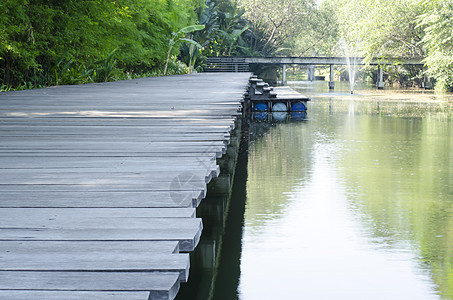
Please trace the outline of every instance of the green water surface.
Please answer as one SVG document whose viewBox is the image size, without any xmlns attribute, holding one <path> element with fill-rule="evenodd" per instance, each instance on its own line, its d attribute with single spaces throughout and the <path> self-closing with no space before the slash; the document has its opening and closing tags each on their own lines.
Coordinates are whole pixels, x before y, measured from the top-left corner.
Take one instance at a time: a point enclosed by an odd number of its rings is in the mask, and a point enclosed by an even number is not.
<svg viewBox="0 0 453 300">
<path fill-rule="evenodd" d="M 377 91 L 371 87 L 361 86 L 352 96 L 339 84 L 335 92 L 328 92 L 326 82 L 314 83 L 299 82 L 291 86 L 312 98 L 306 121 L 274 123 L 251 123 L 250 131 L 253 138 L 249 146 L 246 191 L 246 198 L 238 290 L 238 298 L 244 300 L 267 299 L 453 299 L 453 96 L 430 92 L 407 90 L 393 90 Z"/>
</svg>

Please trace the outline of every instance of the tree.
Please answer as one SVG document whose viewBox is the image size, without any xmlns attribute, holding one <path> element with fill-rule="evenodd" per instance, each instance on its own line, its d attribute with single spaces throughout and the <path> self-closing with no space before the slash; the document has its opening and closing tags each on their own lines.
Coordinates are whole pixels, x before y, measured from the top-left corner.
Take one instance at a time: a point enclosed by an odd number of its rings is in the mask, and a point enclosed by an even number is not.
<svg viewBox="0 0 453 300">
<path fill-rule="evenodd" d="M 224 55 L 231 56 L 243 55 L 243 47 L 242 35 L 248 28 L 244 19 L 244 10 L 239 8 L 228 0 L 207 0 L 205 9 L 201 12 L 200 19 L 200 24 L 205 25 L 205 30 L 194 34 L 194 39 L 201 42 L 204 48 L 203 54 L 210 56 L 220 56 Z"/>
<path fill-rule="evenodd" d="M 421 13 L 418 0 L 379 0 L 375 1 L 367 0 L 353 0 L 355 1 L 344 0 L 336 1 L 337 5 L 337 17 L 339 21 L 339 26 L 340 36 L 345 38 L 348 43 L 360 43 L 362 54 L 369 59 L 373 57 L 421 57 L 425 54 L 420 44 L 422 31 L 417 28 L 416 17 Z"/>
<path fill-rule="evenodd" d="M 254 0 L 239 0 L 238 3 L 246 11 L 245 16 L 249 22 L 250 30 L 253 34 L 250 43 L 251 48 L 262 53 L 264 55 L 283 54 L 287 54 L 292 52 L 288 46 L 298 33 L 304 31 L 312 16 L 316 6 L 314 0 Z"/>
<path fill-rule="evenodd" d="M 337 6 L 327 1 L 325 1 L 313 11 L 304 29 L 296 33 L 291 45 L 292 55 L 299 56 L 324 56 L 322 55 L 332 56 L 339 55 L 336 52 L 335 47 L 339 39 L 339 27 L 337 17 L 335 13 Z"/>
<path fill-rule="evenodd" d="M 206 27 L 203 25 L 192 25 L 183 28 L 176 32 L 172 32 L 172 36 L 169 41 L 169 46 L 168 48 L 166 60 L 163 72 L 163 75 L 166 75 L 169 61 L 171 53 L 172 50 L 174 45 L 181 41 L 186 42 L 199 48 L 203 47 L 198 43 L 192 39 L 186 38 L 184 36 L 195 31 L 198 31 L 203 29 Z"/>
<path fill-rule="evenodd" d="M 47 0 L 2 0 L 0 10 L 0 87 L 40 86 L 64 83 L 78 83 L 96 80 L 119 78 L 111 75 L 130 73 L 145 73 L 163 67 L 167 51 L 168 39 L 172 33 L 196 21 L 195 9 L 201 5 L 200 0 L 72 0 L 65 1 Z M 90 76 L 95 73 L 103 76 Z"/>
<path fill-rule="evenodd" d="M 443 90 L 453 90 L 453 25 L 452 21 L 453 17 L 453 3 L 449 1 L 430 0 L 423 2 L 424 13 L 417 18 L 419 28 L 423 29 L 425 34 L 422 40 L 423 46 L 427 53 L 425 62 L 428 67 L 427 73 L 436 79 L 436 88 Z"/>
</svg>

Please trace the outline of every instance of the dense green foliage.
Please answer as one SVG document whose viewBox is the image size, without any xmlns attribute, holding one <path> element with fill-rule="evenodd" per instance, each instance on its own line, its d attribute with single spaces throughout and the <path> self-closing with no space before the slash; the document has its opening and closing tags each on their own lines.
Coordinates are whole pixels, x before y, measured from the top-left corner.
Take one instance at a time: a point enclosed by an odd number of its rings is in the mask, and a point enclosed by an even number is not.
<svg viewBox="0 0 453 300">
<path fill-rule="evenodd" d="M 441 0 L 325 0 L 329 3 L 336 8 L 333 12 L 338 23 L 338 38 L 342 37 L 352 44 L 359 45 L 360 54 L 369 59 L 376 57 L 387 58 L 385 57 L 424 58 L 426 65 L 425 71 L 419 68 L 397 66 L 387 71 L 390 76 L 400 81 L 407 81 L 420 82 L 423 76 L 433 77 L 436 81 L 436 87 L 441 90 L 451 90 L 453 86 L 453 41 L 452 37 L 453 27 L 453 2 Z"/>
<path fill-rule="evenodd" d="M 248 56 L 261 55 L 258 53 L 254 53 L 248 45 L 247 42 L 248 27 L 243 16 L 245 12 L 243 9 L 239 9 L 231 2 L 227 0 L 206 0 L 205 5 L 201 7 L 197 12 L 199 20 L 199 24 L 204 26 L 204 29 L 193 33 L 189 37 L 200 44 L 200 49 L 192 44 L 184 44 L 182 48 L 182 60 L 191 68 L 202 70 L 203 63 L 206 61 L 208 56 Z"/>
<path fill-rule="evenodd" d="M 360 46 L 362 53 L 368 57 L 423 57 L 424 53 L 420 44 L 422 31 L 417 28 L 416 17 L 422 12 L 416 0 L 380 0 L 376 1 L 362 0 L 352 1 L 340 0 L 340 4 L 336 12 L 340 21 L 340 35 L 350 42 L 360 42 Z"/>
<path fill-rule="evenodd" d="M 452 89 L 453 85 L 453 4 L 451 1 L 432 0 L 423 2 L 424 13 L 417 17 L 419 28 L 424 28 L 424 34 L 422 42 L 424 48 L 427 54 L 425 61 L 428 68 L 428 73 L 436 79 L 438 88 L 443 90 Z"/>
<path fill-rule="evenodd" d="M 319 6 L 312 0 L 237 0 L 239 4 L 245 11 L 245 16 L 250 28 L 248 36 L 249 46 L 255 53 L 266 56 L 279 55 L 303 56 L 322 55 L 332 54 L 335 44 L 338 39 L 338 25 L 334 11 L 335 7 L 326 2 Z"/>
<path fill-rule="evenodd" d="M 0 11 L 0 86 L 35 86 L 109 80 L 113 78 L 122 78 L 128 74 L 143 73 L 163 66 L 168 48 L 168 39 L 171 33 L 196 21 L 195 9 L 200 5 L 197 0 L 121 0 L 117 1 L 101 0 L 71 0 L 65 1 L 47 0 L 2 0 Z M 178 53 L 178 47 L 173 52 L 173 56 Z"/>
<path fill-rule="evenodd" d="M 337 8 L 335 13 L 339 22 L 339 37 L 343 38 L 347 44 L 354 47 L 357 51 L 355 55 L 365 57 L 367 61 L 377 57 L 383 60 L 386 58 L 420 58 L 424 57 L 424 51 L 421 43 L 423 32 L 417 25 L 417 17 L 422 11 L 422 10 L 417 0 L 380 0 L 376 1 L 364 0 L 349 1 L 341 0 L 337 4 Z M 410 66 L 385 67 L 387 81 L 391 82 L 397 82 L 401 85 L 414 84 L 420 85 L 423 80 L 423 71 L 420 67 Z"/>
<path fill-rule="evenodd" d="M 187 35 L 187 34 L 202 30 L 206 27 L 203 25 L 191 25 L 186 27 L 185 27 L 176 32 L 172 32 L 172 36 L 169 41 L 169 45 L 166 59 L 163 72 L 163 75 L 166 75 L 168 69 L 168 65 L 170 60 L 171 53 L 173 48 L 179 41 L 183 41 L 188 43 L 192 46 L 197 47 L 195 48 L 201 49 L 202 47 L 200 44 L 192 39 L 184 37 Z"/>
<path fill-rule="evenodd" d="M 396 66 L 386 69 L 386 77 L 389 81 L 398 82 L 404 85 L 410 82 L 420 85 L 424 76 L 433 77 L 437 83 L 437 88 L 444 90 L 453 88 L 453 21 L 453 2 L 441 0 L 327 0 L 314 2 L 313 0 L 287 0 L 283 1 L 263 0 L 237 0 L 240 6 L 246 9 L 245 16 L 250 27 L 250 34 L 256 41 L 249 46 L 260 55 L 324 56 L 345 56 L 344 48 L 339 41 L 345 41 L 348 47 L 357 50 L 354 54 L 365 57 L 368 61 L 372 58 L 424 58 L 428 70 L 412 66 Z"/>
<path fill-rule="evenodd" d="M 299 0 L 287 0 L 285 1 L 277 0 L 255 1 L 243 0 L 239 0 L 240 5 L 246 9 L 246 16 L 250 23 L 251 31 L 253 32 L 254 42 L 251 46 L 265 55 L 282 54 L 287 54 L 293 52 L 287 46 L 286 42 L 290 39 L 295 40 L 300 33 L 304 33 L 314 11 L 314 1 L 310 0 L 301 1 Z"/>
<path fill-rule="evenodd" d="M 289 56 L 341 56 L 345 53 L 338 41 L 343 41 L 367 59 L 393 57 L 425 58 L 427 69 L 399 66 L 386 69 L 386 76 L 391 81 L 420 83 L 424 76 L 434 77 L 439 89 L 447 90 L 453 88 L 453 22 L 453 2 L 440 0 L 259 0 L 72 0 L 65 1 L 47 0 L 3 0 L 0 4 L 0 91 L 11 87 L 26 88 L 60 84 L 73 84 L 131 78 L 142 75 L 162 74 L 167 63 L 169 74 L 189 72 L 193 70 L 201 70 L 208 56 Z M 174 37 L 183 28 L 197 24 L 204 25 L 203 29 Z"/>
</svg>

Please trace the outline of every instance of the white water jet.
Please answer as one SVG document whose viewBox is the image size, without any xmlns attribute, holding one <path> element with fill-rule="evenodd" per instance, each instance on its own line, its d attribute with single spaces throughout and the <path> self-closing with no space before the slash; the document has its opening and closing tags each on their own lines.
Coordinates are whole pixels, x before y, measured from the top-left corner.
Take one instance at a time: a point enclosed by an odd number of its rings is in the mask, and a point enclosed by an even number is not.
<svg viewBox="0 0 453 300">
<path fill-rule="evenodd" d="M 351 44 L 348 44 L 344 38 L 340 38 L 339 44 L 346 58 L 346 62 L 348 69 L 350 87 L 350 91 L 352 95 L 354 91 L 355 78 L 357 70 L 358 43 L 357 41 L 355 45 Z"/>
</svg>

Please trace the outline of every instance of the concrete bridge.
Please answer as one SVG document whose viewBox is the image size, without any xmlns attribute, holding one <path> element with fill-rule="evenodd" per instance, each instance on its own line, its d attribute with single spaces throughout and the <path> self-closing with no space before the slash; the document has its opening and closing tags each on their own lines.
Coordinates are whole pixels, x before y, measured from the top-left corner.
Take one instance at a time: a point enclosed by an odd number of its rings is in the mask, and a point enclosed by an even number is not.
<svg viewBox="0 0 453 300">
<path fill-rule="evenodd" d="M 282 67 L 282 84 L 286 86 L 286 67 L 289 65 L 305 65 L 309 67 L 309 78 L 314 76 L 314 66 L 319 65 L 330 65 L 329 88 L 334 90 L 334 74 L 333 70 L 335 65 L 347 65 L 347 57 L 210 57 L 207 69 L 209 71 L 230 71 L 234 72 L 249 71 L 249 65 L 251 64 L 278 65 Z M 376 83 L 378 89 L 384 88 L 383 71 L 382 65 L 424 65 L 421 58 L 373 58 L 370 62 L 365 62 L 365 59 L 361 57 L 353 57 L 348 59 L 355 65 L 365 65 L 365 64 L 377 66 L 378 70 L 378 79 Z"/>
</svg>

